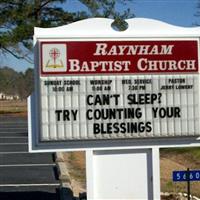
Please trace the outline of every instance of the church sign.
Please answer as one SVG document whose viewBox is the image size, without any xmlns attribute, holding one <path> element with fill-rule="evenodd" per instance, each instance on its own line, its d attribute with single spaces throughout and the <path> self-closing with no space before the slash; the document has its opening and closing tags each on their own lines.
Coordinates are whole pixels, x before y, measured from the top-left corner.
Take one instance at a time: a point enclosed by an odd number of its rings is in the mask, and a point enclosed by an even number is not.
<svg viewBox="0 0 200 200">
<path fill-rule="evenodd" d="M 156 138 L 198 136 L 200 131 L 199 124 L 199 39 L 195 37 L 185 38 L 170 37 L 148 38 L 131 37 L 127 38 L 125 33 L 124 38 L 115 36 L 112 39 L 104 37 L 94 37 L 70 38 L 69 36 L 57 38 L 36 36 L 36 56 L 37 60 L 36 65 L 38 77 L 36 88 L 38 95 L 36 95 L 37 103 L 36 109 L 38 114 L 37 122 L 38 126 L 38 143 L 53 142 L 64 142 L 68 143 L 76 141 L 97 141 L 123 139 Z"/>
</svg>

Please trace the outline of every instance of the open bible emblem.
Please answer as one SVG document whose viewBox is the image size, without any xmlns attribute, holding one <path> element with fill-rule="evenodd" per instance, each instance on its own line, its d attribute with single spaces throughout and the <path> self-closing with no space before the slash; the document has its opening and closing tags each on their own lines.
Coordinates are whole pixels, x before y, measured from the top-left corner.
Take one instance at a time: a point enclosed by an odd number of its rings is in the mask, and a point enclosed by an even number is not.
<svg viewBox="0 0 200 200">
<path fill-rule="evenodd" d="M 49 52 L 50 59 L 47 61 L 46 67 L 53 68 L 62 68 L 64 67 L 63 62 L 59 57 L 60 57 L 60 53 L 59 49 L 55 48 L 52 48 Z"/>
</svg>

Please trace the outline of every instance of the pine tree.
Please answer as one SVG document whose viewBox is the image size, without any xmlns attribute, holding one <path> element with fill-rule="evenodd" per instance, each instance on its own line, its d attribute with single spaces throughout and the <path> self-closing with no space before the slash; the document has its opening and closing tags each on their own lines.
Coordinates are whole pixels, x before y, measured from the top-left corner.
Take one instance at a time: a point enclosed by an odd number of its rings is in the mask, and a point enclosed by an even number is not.
<svg viewBox="0 0 200 200">
<path fill-rule="evenodd" d="M 116 2 L 124 4 L 125 0 L 79 0 L 79 2 L 85 5 L 88 9 L 88 11 L 75 12 L 65 11 L 62 6 L 67 0 L 1 0 L 0 5 L 0 53 L 9 53 L 17 58 L 21 58 L 25 59 L 31 63 L 32 42 L 33 30 L 34 27 L 54 27 L 63 25 L 74 22 L 78 20 L 84 19 L 90 17 L 104 17 L 115 18 L 119 25 L 123 25 L 122 24 L 119 19 L 131 17 L 130 10 L 128 9 L 123 13 L 116 12 Z"/>
</svg>

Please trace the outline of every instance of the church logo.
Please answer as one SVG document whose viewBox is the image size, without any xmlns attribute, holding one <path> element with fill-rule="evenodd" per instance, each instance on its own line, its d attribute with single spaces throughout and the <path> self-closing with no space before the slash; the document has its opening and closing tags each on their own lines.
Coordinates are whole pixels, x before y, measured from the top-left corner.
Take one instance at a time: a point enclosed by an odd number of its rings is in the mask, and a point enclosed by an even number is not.
<svg viewBox="0 0 200 200">
<path fill-rule="evenodd" d="M 57 44 L 45 43 L 43 44 L 42 45 L 42 71 L 45 72 L 66 72 L 67 70 L 67 48 L 66 44 Z"/>
</svg>

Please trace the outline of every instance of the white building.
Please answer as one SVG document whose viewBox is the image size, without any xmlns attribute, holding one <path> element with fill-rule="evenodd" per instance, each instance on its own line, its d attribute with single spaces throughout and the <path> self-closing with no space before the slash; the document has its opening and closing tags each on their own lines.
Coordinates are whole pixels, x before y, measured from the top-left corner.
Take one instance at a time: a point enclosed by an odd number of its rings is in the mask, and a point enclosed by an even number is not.
<svg viewBox="0 0 200 200">
<path fill-rule="evenodd" d="M 19 96 L 17 95 L 8 95 L 4 93 L 0 92 L 0 100 L 19 100 Z"/>
<path fill-rule="evenodd" d="M 6 99 L 5 98 L 5 94 L 4 93 L 0 93 L 0 100 Z"/>
</svg>

